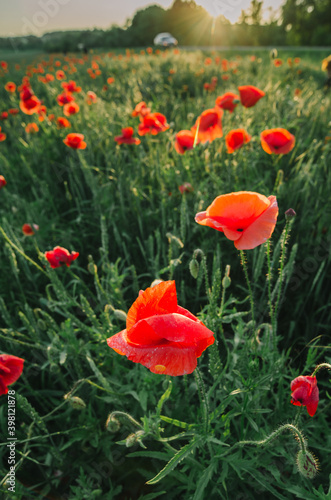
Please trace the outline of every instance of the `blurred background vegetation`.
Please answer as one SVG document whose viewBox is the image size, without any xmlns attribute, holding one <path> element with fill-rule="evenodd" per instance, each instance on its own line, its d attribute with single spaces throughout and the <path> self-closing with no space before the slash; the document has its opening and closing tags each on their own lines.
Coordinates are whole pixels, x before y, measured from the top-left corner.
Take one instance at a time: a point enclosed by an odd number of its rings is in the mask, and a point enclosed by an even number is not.
<svg viewBox="0 0 331 500">
<path fill-rule="evenodd" d="M 99 29 L 76 31 L 62 31 L 46 33 L 41 37 L 33 36 L 0 38 L 0 49 L 10 49 L 19 50 L 39 48 L 42 41 L 43 50 L 51 52 L 64 52 L 77 50 L 77 46 L 82 42 L 87 49 L 102 47 L 119 48 L 151 45 L 156 34 L 169 31 L 178 41 L 181 46 L 301 46 L 331 46 L 331 24 L 330 20 L 331 0 L 286 0 L 279 12 L 269 9 L 269 19 L 264 20 L 262 16 L 263 0 L 252 0 L 250 7 L 247 11 L 242 10 L 238 23 L 232 24 L 222 15 L 214 18 L 202 7 L 197 5 L 193 0 L 175 0 L 170 8 L 165 9 L 157 5 L 152 5 L 137 11 L 132 18 L 127 20 L 124 26 L 112 25 L 106 30 Z"/>
</svg>

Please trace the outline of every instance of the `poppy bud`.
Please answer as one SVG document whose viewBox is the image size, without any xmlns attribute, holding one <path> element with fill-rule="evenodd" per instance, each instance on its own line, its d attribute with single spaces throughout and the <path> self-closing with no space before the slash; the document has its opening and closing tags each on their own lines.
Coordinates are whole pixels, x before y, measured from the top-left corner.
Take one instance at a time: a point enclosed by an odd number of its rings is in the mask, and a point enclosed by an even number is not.
<svg viewBox="0 0 331 500">
<path fill-rule="evenodd" d="M 89 272 L 89 273 L 93 275 L 97 273 L 97 267 L 93 262 L 89 262 L 87 268 Z"/>
<path fill-rule="evenodd" d="M 141 443 L 141 440 L 145 433 L 143 432 L 145 431 L 136 431 L 138 432 L 129 435 L 126 439 L 126 447 L 130 447 L 134 445 L 138 442 Z"/>
<path fill-rule="evenodd" d="M 125 321 L 126 321 L 127 317 L 127 315 L 124 310 L 115 309 L 114 312 L 115 317 L 120 320 Z"/>
<path fill-rule="evenodd" d="M 120 428 L 121 425 L 118 419 L 111 413 L 108 417 L 105 426 L 106 430 L 112 433 L 116 433 Z"/>
<path fill-rule="evenodd" d="M 191 274 L 193 278 L 197 279 L 199 272 L 199 264 L 197 260 L 196 259 L 192 259 L 189 264 L 189 269 Z"/>
<path fill-rule="evenodd" d="M 86 408 L 86 404 L 81 398 L 76 396 L 71 396 L 73 397 L 66 398 L 66 397 L 64 398 L 69 400 L 68 401 L 70 405 L 73 409 L 81 410 L 85 408 Z"/>
<path fill-rule="evenodd" d="M 222 286 L 224 289 L 228 288 L 231 284 L 231 278 L 229 276 L 225 276 L 222 281 Z"/>
<path fill-rule="evenodd" d="M 300 473 L 305 477 L 309 479 L 313 479 L 316 475 L 318 471 L 319 467 L 318 461 L 316 457 L 312 453 L 307 450 L 305 451 L 301 449 L 297 455 L 297 466 Z"/>
<path fill-rule="evenodd" d="M 296 212 L 291 208 L 289 209 L 285 212 L 285 216 L 287 220 L 292 218 L 296 216 Z"/>
</svg>

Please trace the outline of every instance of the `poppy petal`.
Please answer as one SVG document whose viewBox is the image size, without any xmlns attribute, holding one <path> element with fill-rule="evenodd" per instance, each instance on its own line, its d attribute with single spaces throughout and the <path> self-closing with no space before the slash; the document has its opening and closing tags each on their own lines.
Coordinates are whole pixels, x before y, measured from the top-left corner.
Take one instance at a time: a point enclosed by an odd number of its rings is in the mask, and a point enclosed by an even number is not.
<svg viewBox="0 0 331 500">
<path fill-rule="evenodd" d="M 246 250 L 255 248 L 255 247 L 264 243 L 270 238 L 274 230 L 277 221 L 278 211 L 278 206 L 277 201 L 275 196 L 269 196 L 270 205 L 265 212 L 264 212 L 258 217 L 256 221 L 251 224 L 242 234 L 239 240 L 235 242 L 236 248 L 240 250 Z M 225 236 L 226 234 L 224 230 Z"/>
</svg>

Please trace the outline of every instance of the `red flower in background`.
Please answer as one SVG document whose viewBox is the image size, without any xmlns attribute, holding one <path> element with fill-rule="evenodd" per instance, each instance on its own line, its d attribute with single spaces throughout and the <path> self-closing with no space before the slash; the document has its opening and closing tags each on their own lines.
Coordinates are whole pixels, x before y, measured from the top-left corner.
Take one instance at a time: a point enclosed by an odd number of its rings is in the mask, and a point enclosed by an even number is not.
<svg viewBox="0 0 331 500">
<path fill-rule="evenodd" d="M 232 113 L 233 111 L 240 101 L 240 99 L 238 95 L 232 92 L 228 92 L 216 98 L 215 105 L 225 110 L 227 110 Z"/>
<path fill-rule="evenodd" d="M 63 141 L 66 145 L 74 149 L 85 149 L 87 145 L 84 141 L 84 136 L 83 134 L 75 133 L 71 133 L 67 135 L 67 136 Z"/>
<path fill-rule="evenodd" d="M 141 122 L 138 127 L 138 135 L 142 136 L 147 134 L 156 135 L 170 128 L 166 118 L 163 114 L 159 113 L 152 113 L 147 115 L 146 115 L 141 118 Z"/>
<path fill-rule="evenodd" d="M 139 363 L 148 368 L 154 373 L 176 376 L 192 373 L 197 365 L 197 359 L 208 346 L 214 343 L 213 333 L 191 313 L 177 304 L 176 286 L 174 281 L 166 281 L 140 292 L 138 297 L 129 310 L 126 322 L 126 329 L 107 339 L 108 345 L 118 353 L 125 356 L 133 362 Z"/>
<path fill-rule="evenodd" d="M 222 123 L 221 119 L 223 115 L 223 110 L 217 107 L 216 108 L 210 109 L 205 110 L 198 118 L 195 124 L 191 129 L 194 134 L 198 134 L 198 138 L 201 143 L 211 142 L 214 140 L 223 136 L 222 127 Z"/>
<path fill-rule="evenodd" d="M 141 117 L 145 116 L 149 114 L 151 110 L 146 104 L 143 100 L 142 102 L 138 103 L 135 108 L 132 114 L 133 117 L 137 116 L 141 116 Z"/>
<path fill-rule="evenodd" d="M 37 133 L 39 130 L 39 128 L 37 124 L 33 122 L 26 125 L 25 130 L 26 133 L 31 134 Z"/>
<path fill-rule="evenodd" d="M 88 91 L 87 94 L 87 104 L 90 105 L 96 102 L 97 102 L 97 95 L 92 91 Z"/>
<path fill-rule="evenodd" d="M 63 117 L 59 117 L 58 116 L 57 121 L 58 128 L 67 128 L 71 127 L 71 125 L 68 119 Z"/>
<path fill-rule="evenodd" d="M 308 414 L 313 417 L 316 412 L 319 400 L 319 391 L 317 385 L 317 381 L 316 377 L 308 376 L 300 376 L 291 381 L 291 403 L 296 406 L 306 406 Z"/>
<path fill-rule="evenodd" d="M 176 134 L 174 147 L 178 154 L 184 154 L 186 150 L 193 149 L 194 145 L 195 137 L 195 134 L 190 130 L 181 130 Z"/>
<path fill-rule="evenodd" d="M 181 193 L 182 194 L 192 192 L 194 191 L 193 187 L 190 183 L 186 182 L 183 183 L 183 184 L 179 186 L 179 190 Z"/>
<path fill-rule="evenodd" d="M 24 359 L 12 355 L 2 354 L 0 356 L 0 396 L 8 393 L 8 386 L 16 382 L 21 375 L 23 370 Z"/>
<path fill-rule="evenodd" d="M 22 231 L 25 236 L 31 236 L 35 234 L 35 232 L 39 230 L 39 226 L 37 224 L 33 224 L 25 223 L 22 227 Z"/>
<path fill-rule="evenodd" d="M 251 140 L 251 136 L 243 129 L 236 129 L 231 131 L 226 135 L 225 139 L 227 148 L 227 152 L 230 154 L 234 152 L 236 149 L 240 148 Z"/>
<path fill-rule="evenodd" d="M 57 72 L 56 70 L 56 78 L 59 80 L 63 80 L 65 78 L 65 74 L 62 70 L 58 70 Z"/>
<path fill-rule="evenodd" d="M 289 132 L 285 129 L 281 128 L 277 128 L 273 129 L 264 130 L 260 135 L 261 141 L 261 145 L 264 151 L 270 154 L 286 154 L 290 152 L 294 148 L 295 144 L 295 137 Z"/>
<path fill-rule="evenodd" d="M 261 98 L 265 96 L 265 93 L 261 90 L 254 86 L 246 85 L 248 86 L 242 86 L 238 87 L 238 88 L 240 95 L 240 99 L 243 106 L 248 108 L 254 106 Z"/>
<path fill-rule="evenodd" d="M 65 104 L 63 108 L 63 112 L 65 116 L 70 116 L 78 113 L 80 109 L 79 105 L 75 102 L 70 102 L 66 104 Z"/>
<path fill-rule="evenodd" d="M 0 114 L 0 119 L 3 120 L 7 119 L 8 117 L 8 112 L 4 111 Z"/>
<path fill-rule="evenodd" d="M 9 92 L 10 93 L 14 93 L 16 90 L 16 84 L 13 82 L 7 82 L 7 84 L 5 86 L 5 90 Z"/>
<path fill-rule="evenodd" d="M 115 78 L 111 77 L 108 77 L 107 80 L 108 85 L 109 84 L 113 84 L 115 82 Z"/>
<path fill-rule="evenodd" d="M 0 189 L 4 187 L 4 185 L 5 187 L 7 183 L 3 175 L 0 175 Z"/>
<path fill-rule="evenodd" d="M 266 197 L 258 193 L 245 191 L 242 191 L 218 196 L 206 210 L 195 215 L 195 221 L 200 224 L 211 227 L 219 231 L 223 232 L 228 239 L 234 242 L 235 247 L 240 250 L 245 250 L 252 249 L 266 242 L 270 237 L 274 230 L 276 224 L 278 213 L 278 207 L 276 197 L 272 196 Z"/>
<path fill-rule="evenodd" d="M 68 250 L 62 247 L 58 246 L 51 251 L 45 252 L 45 256 L 49 263 L 52 269 L 60 267 L 64 265 L 69 267 L 74 260 L 79 256 L 79 252 L 72 251 L 71 255 Z"/>
<path fill-rule="evenodd" d="M 1 132 L 1 126 L 0 129 L 0 142 L 3 142 L 6 138 L 6 134 Z"/>
<path fill-rule="evenodd" d="M 58 95 L 57 97 L 57 101 L 60 106 L 62 106 L 75 100 L 74 96 L 69 92 L 65 91 L 63 93 Z"/>
<path fill-rule="evenodd" d="M 283 63 L 284 62 L 280 59 L 278 58 L 274 60 L 274 64 L 276 67 L 280 67 Z"/>
<path fill-rule="evenodd" d="M 7 111 L 12 115 L 17 115 L 19 113 L 19 109 L 17 108 L 11 108 Z"/>
<path fill-rule="evenodd" d="M 141 143 L 140 139 L 136 138 L 133 137 L 134 131 L 135 130 L 131 127 L 127 127 L 122 129 L 122 135 L 114 137 L 114 140 L 119 144 L 137 144 L 137 145 Z"/>
<path fill-rule="evenodd" d="M 39 99 L 34 95 L 33 95 L 29 98 L 20 100 L 20 108 L 23 113 L 30 115 L 37 113 L 41 103 Z"/>
<path fill-rule="evenodd" d="M 71 80 L 68 82 L 63 82 L 61 85 L 64 90 L 70 93 L 72 92 L 76 92 L 78 93 L 82 91 L 81 87 L 77 86 L 75 81 Z"/>
</svg>

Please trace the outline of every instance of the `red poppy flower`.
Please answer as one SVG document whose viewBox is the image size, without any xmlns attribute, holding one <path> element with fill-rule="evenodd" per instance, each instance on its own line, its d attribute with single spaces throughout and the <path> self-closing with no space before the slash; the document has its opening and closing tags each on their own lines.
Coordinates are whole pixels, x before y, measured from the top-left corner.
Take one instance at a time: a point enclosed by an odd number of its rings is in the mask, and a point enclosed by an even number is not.
<svg viewBox="0 0 331 500">
<path fill-rule="evenodd" d="M 264 130 L 260 135 L 261 141 L 261 145 L 264 151 L 270 154 L 286 154 L 290 152 L 294 148 L 295 144 L 295 137 L 289 132 L 285 129 L 281 128 L 277 128 L 273 129 Z"/>
<path fill-rule="evenodd" d="M 233 111 L 240 101 L 240 99 L 238 95 L 232 92 L 228 92 L 216 98 L 215 105 L 225 110 L 227 110 L 232 113 Z"/>
<path fill-rule="evenodd" d="M 150 113 L 151 109 L 147 107 L 146 103 L 143 101 L 139 103 L 138 103 L 135 108 L 132 114 L 133 117 L 138 116 L 142 116 L 142 117 L 147 115 Z"/>
<path fill-rule="evenodd" d="M 4 111 L 0 114 L 0 119 L 3 120 L 7 119 L 8 117 L 8 112 Z"/>
<path fill-rule="evenodd" d="M 61 85 L 64 90 L 70 93 L 75 92 L 79 93 L 82 90 L 81 87 L 77 86 L 75 81 L 71 80 L 68 82 L 63 82 Z"/>
<path fill-rule="evenodd" d="M 194 134 L 198 133 L 198 138 L 201 143 L 211 142 L 214 140 L 223 136 L 222 125 L 221 119 L 223 115 L 223 110 L 217 107 L 205 110 L 198 118 L 195 124 L 191 129 Z"/>
<path fill-rule="evenodd" d="M 188 311 L 177 304 L 176 286 L 174 281 L 166 281 L 140 292 L 139 296 L 129 310 L 126 322 L 126 329 L 116 334 L 107 340 L 108 345 L 118 353 L 125 356 L 133 362 L 139 363 L 148 368 L 154 373 L 176 376 L 192 373 L 197 365 L 197 359 L 207 347 L 214 342 L 213 332 L 206 328 L 204 324 Z"/>
<path fill-rule="evenodd" d="M 276 67 L 280 67 L 283 63 L 284 62 L 280 59 L 278 58 L 274 60 L 274 64 Z"/>
<path fill-rule="evenodd" d="M 10 93 L 14 93 L 16 89 L 16 84 L 13 82 L 7 82 L 7 84 L 5 86 L 5 90 L 9 92 Z"/>
<path fill-rule="evenodd" d="M 236 149 L 240 148 L 251 140 L 251 136 L 243 129 L 234 129 L 236 130 L 232 130 L 226 135 L 225 139 L 227 148 L 227 152 L 230 154 L 234 152 Z"/>
<path fill-rule="evenodd" d="M 65 104 L 63 108 L 63 112 L 65 116 L 70 116 L 78 113 L 80 109 L 79 105 L 75 102 L 72 102 Z"/>
<path fill-rule="evenodd" d="M 1 132 L 1 126 L 0 129 L 0 142 L 3 142 L 6 138 L 6 134 Z"/>
<path fill-rule="evenodd" d="M 37 124 L 33 122 L 26 125 L 25 130 L 26 133 L 31 134 L 35 133 L 39 131 L 39 128 Z"/>
<path fill-rule="evenodd" d="M 7 183 L 3 175 L 0 175 L 0 189 L 4 187 L 4 185 L 5 187 Z"/>
<path fill-rule="evenodd" d="M 17 108 L 12 108 L 7 111 L 12 115 L 17 115 L 19 113 L 19 109 Z"/>
<path fill-rule="evenodd" d="M 58 95 L 57 97 L 57 101 L 60 106 L 62 106 L 75 100 L 75 98 L 70 92 L 64 91 L 64 92 Z"/>
<path fill-rule="evenodd" d="M 5 72 L 8 68 L 8 63 L 4 61 L 1 61 L 0 64 L 1 68 L 5 70 Z"/>
<path fill-rule="evenodd" d="M 110 78 L 107 78 L 107 83 L 109 84 L 113 84 L 115 81 L 116 80 L 112 77 L 108 77 Z"/>
<path fill-rule="evenodd" d="M 179 186 L 179 190 L 181 193 L 182 194 L 187 193 L 195 191 L 194 190 L 191 184 L 187 182 L 184 182 L 183 184 Z"/>
<path fill-rule="evenodd" d="M 274 230 L 276 224 L 278 213 L 278 207 L 276 197 L 272 196 L 266 197 L 258 193 L 245 191 L 241 191 L 223 195 L 217 197 L 207 209 L 206 211 L 196 214 L 195 221 L 200 224 L 211 227 L 219 231 L 223 232 L 228 239 L 234 242 L 235 247 L 240 250 L 245 250 L 252 249 L 266 242 L 270 237 Z"/>
<path fill-rule="evenodd" d="M 184 154 L 186 150 L 193 149 L 195 138 L 195 133 L 194 133 L 190 130 L 181 130 L 176 134 L 174 147 L 178 154 Z"/>
<path fill-rule="evenodd" d="M 23 370 L 24 359 L 12 355 L 2 354 L 0 356 L 0 396 L 8 393 L 8 386 L 16 382 L 21 375 Z"/>
<path fill-rule="evenodd" d="M 54 81 L 55 78 L 53 77 L 55 76 L 49 73 L 48 72 L 45 76 L 45 80 L 48 82 Z"/>
<path fill-rule="evenodd" d="M 57 268 L 66 265 L 68 268 L 74 260 L 79 256 L 79 252 L 72 251 L 70 255 L 68 250 L 62 247 L 58 246 L 51 251 L 45 252 L 45 256 L 50 264 L 51 268 Z"/>
<path fill-rule="evenodd" d="M 141 122 L 138 127 L 138 135 L 143 136 L 147 134 L 156 135 L 170 128 L 166 118 L 163 114 L 159 113 L 152 113 L 147 115 L 146 115 L 141 118 Z"/>
<path fill-rule="evenodd" d="M 260 99 L 265 96 L 265 93 L 261 90 L 254 86 L 246 85 L 248 86 L 242 86 L 238 87 L 238 88 L 240 95 L 240 99 L 243 106 L 247 108 L 254 106 L 258 101 Z"/>
<path fill-rule="evenodd" d="M 97 95 L 92 91 L 88 91 L 87 94 L 87 104 L 90 105 L 93 103 L 95 103 L 97 100 Z"/>
<path fill-rule="evenodd" d="M 291 403 L 296 406 L 307 406 L 307 411 L 310 416 L 314 416 L 316 412 L 319 400 L 319 391 L 317 385 L 317 381 L 316 377 L 308 376 L 300 376 L 291 381 Z"/>
<path fill-rule="evenodd" d="M 39 230 L 39 226 L 37 224 L 33 224 L 25 223 L 22 227 L 22 231 L 25 236 L 31 236 L 35 234 L 35 232 Z"/>
<path fill-rule="evenodd" d="M 85 149 L 87 145 L 84 141 L 84 136 L 83 134 L 75 133 L 71 133 L 67 135 L 67 136 L 63 141 L 66 145 L 74 149 Z"/>
<path fill-rule="evenodd" d="M 56 70 L 56 78 L 59 80 L 63 80 L 65 78 L 65 74 L 62 70 L 58 70 L 57 72 Z"/>
<path fill-rule="evenodd" d="M 141 143 L 140 139 L 136 138 L 133 137 L 134 129 L 131 127 L 127 127 L 122 129 L 122 134 L 123 135 L 114 137 L 114 140 L 119 144 L 137 144 L 137 145 Z"/>
<path fill-rule="evenodd" d="M 63 117 L 58 117 L 57 120 L 57 124 L 59 128 L 67 128 L 71 127 L 71 125 L 68 119 Z"/>
<path fill-rule="evenodd" d="M 31 115 L 38 112 L 39 107 L 41 103 L 39 99 L 34 95 L 31 96 L 33 97 L 24 100 L 20 100 L 20 109 L 26 114 Z"/>
</svg>

